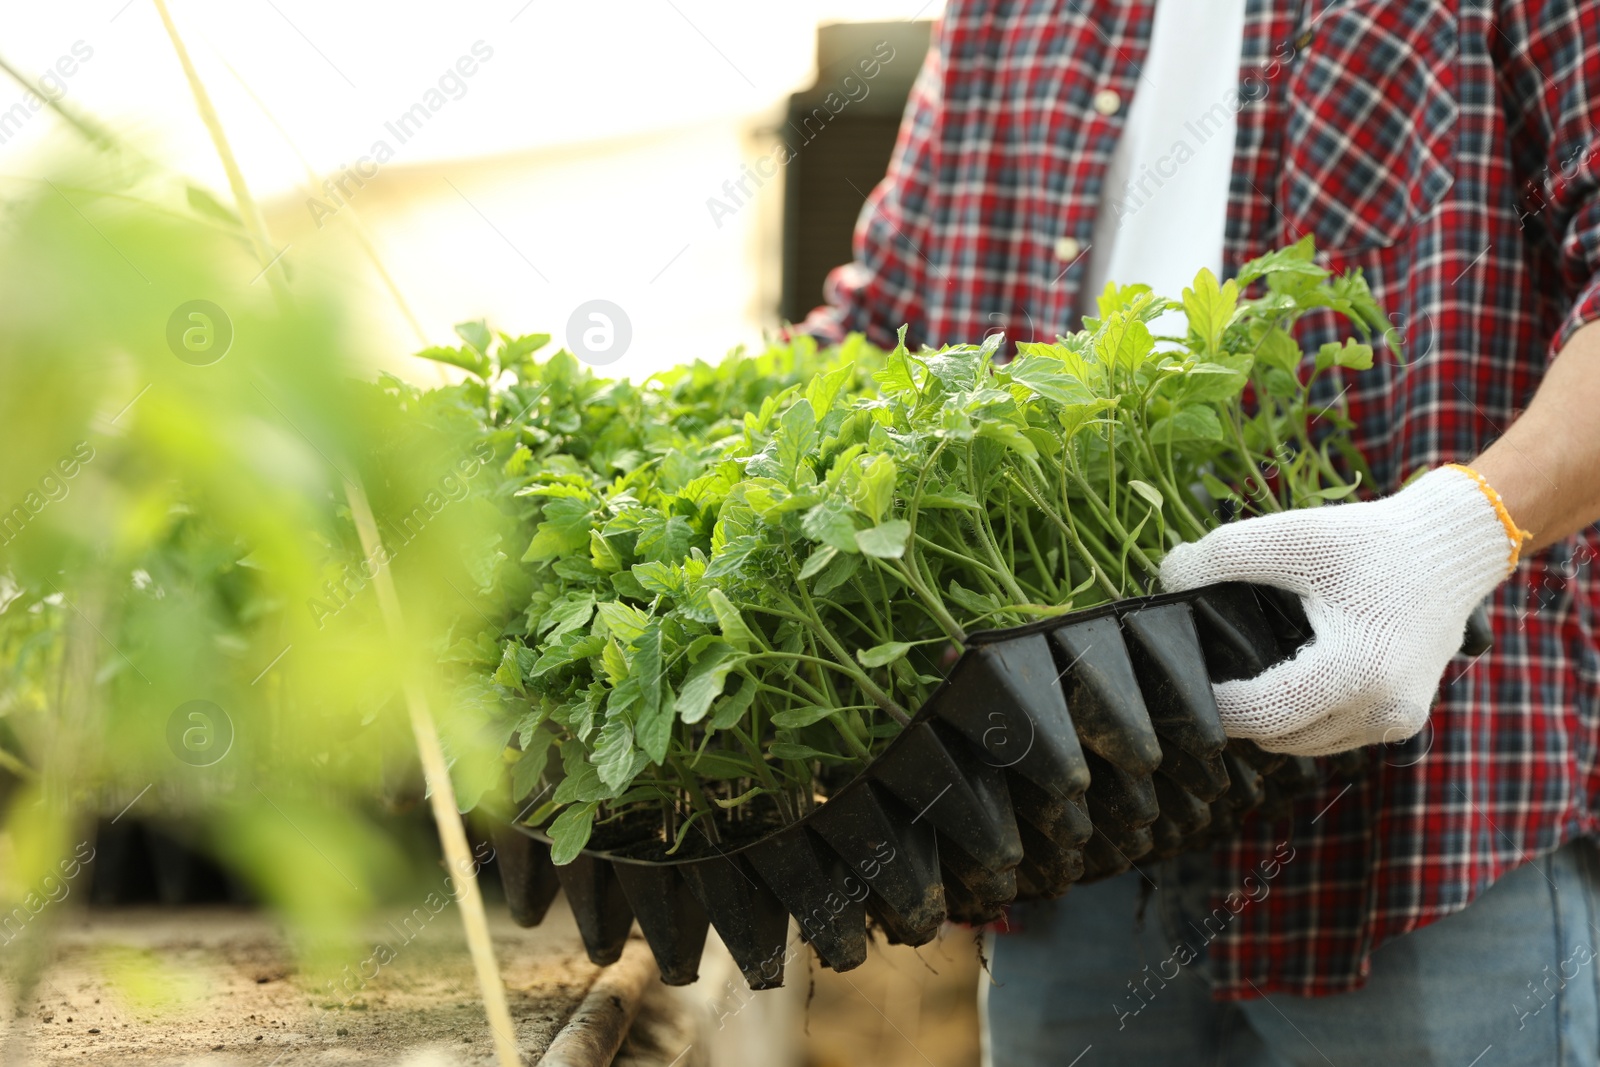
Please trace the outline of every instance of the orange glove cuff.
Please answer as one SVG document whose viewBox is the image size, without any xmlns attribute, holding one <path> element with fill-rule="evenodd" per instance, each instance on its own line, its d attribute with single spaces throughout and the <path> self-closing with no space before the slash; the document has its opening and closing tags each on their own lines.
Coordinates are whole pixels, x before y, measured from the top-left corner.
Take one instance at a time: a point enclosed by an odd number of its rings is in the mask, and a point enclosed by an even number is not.
<svg viewBox="0 0 1600 1067">
<path fill-rule="evenodd" d="M 1515 568 L 1519 560 L 1523 543 L 1531 539 L 1532 534 L 1517 526 L 1506 508 L 1500 495 L 1479 472 L 1465 465 L 1457 463 L 1453 463 L 1446 466 L 1460 471 L 1473 478 L 1492 506 L 1505 529 L 1510 543 L 1510 553 L 1507 571 L 1508 575 Z"/>
</svg>

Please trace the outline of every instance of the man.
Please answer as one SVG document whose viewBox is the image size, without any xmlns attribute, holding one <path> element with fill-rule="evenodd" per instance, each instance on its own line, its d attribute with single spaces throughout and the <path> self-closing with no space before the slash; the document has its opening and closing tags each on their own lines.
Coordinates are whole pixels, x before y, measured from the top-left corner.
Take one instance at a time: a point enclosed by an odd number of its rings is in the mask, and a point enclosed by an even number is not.
<svg viewBox="0 0 1600 1067">
<path fill-rule="evenodd" d="M 1600 7 L 1571 0 L 1520 3 L 1288 0 L 952 0 L 908 108 L 890 171 L 863 208 L 853 262 L 830 277 L 829 300 L 803 327 L 825 337 L 860 328 L 882 344 L 905 322 L 911 344 L 968 341 L 1000 328 L 1015 342 L 1071 331 L 1106 277 L 1147 282 L 1171 296 L 1203 265 L 1232 274 L 1243 261 L 1311 233 L 1323 266 L 1361 270 L 1405 337 L 1409 359 L 1328 381 L 1327 402 L 1346 405 L 1375 478 L 1368 501 L 1240 522 L 1170 554 L 1162 573 L 1169 589 L 1235 579 L 1272 583 L 1303 595 L 1317 638 L 1289 665 L 1217 689 L 1225 726 L 1269 749 L 1318 755 L 1375 744 L 1372 776 L 1328 783 L 1296 808 L 1292 824 L 1251 821 L 1235 844 L 1075 890 L 1060 902 L 1016 909 L 1014 930 L 994 939 L 985 1049 L 995 1065 L 1130 1063 L 1587 1063 L 1600 1059 L 1600 878 L 1588 839 L 1597 831 L 1600 585 L 1594 575 L 1600 495 L 1600 171 Z M 1478 659 L 1451 658 L 1472 605 L 1488 594 L 1496 648 Z M 1333 317 L 1303 323 L 1299 338 L 1309 351 L 1337 335 Z"/>
</svg>

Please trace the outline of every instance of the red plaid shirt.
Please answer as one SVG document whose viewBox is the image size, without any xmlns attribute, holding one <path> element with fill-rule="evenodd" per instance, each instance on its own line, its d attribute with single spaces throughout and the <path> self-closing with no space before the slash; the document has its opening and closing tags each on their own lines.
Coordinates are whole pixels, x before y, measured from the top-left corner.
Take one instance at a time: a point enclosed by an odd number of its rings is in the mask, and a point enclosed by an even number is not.
<svg viewBox="0 0 1600 1067">
<path fill-rule="evenodd" d="M 1311 231 L 1326 267 L 1360 268 L 1405 335 L 1409 360 L 1329 383 L 1328 400 L 1343 389 L 1380 490 L 1391 491 L 1415 469 L 1473 458 L 1527 405 L 1552 355 L 1575 326 L 1600 316 L 1600 206 L 1594 125 L 1600 118 L 1600 6 L 1571 0 L 1471 4 L 1402 0 L 1341 3 L 1249 0 L 1243 43 L 1238 124 L 1224 250 L 1225 270 Z M 1253 872 L 1273 871 L 1268 895 L 1243 907 L 1209 947 L 1217 997 L 1238 999 L 1276 990 L 1318 995 L 1360 987 L 1378 945 L 1461 909 L 1505 872 L 1596 828 L 1600 687 L 1594 560 L 1600 539 L 1594 528 L 1525 559 L 1493 597 L 1494 651 L 1449 665 L 1431 724 L 1417 740 L 1377 752 L 1381 770 L 1353 786 L 1337 781 L 1300 805 L 1291 824 L 1254 825 L 1215 857 L 1217 906 Z M 1085 261 L 1056 258 L 1061 237 L 1089 245 L 1107 164 L 1127 109 L 1104 115 L 1093 103 L 1107 88 L 1131 100 L 1148 47 L 1154 6 L 1150 0 L 952 0 L 908 108 L 891 168 L 862 211 L 853 262 L 831 275 L 828 300 L 802 328 L 826 336 L 857 328 L 883 344 L 906 322 L 912 342 L 966 342 L 1000 327 L 1014 340 L 1048 340 L 1075 327 Z M 1306 320 L 1300 338 L 1310 351 L 1337 330 L 1331 317 Z M 1215 103 L 1196 101 L 1197 120 Z"/>
</svg>

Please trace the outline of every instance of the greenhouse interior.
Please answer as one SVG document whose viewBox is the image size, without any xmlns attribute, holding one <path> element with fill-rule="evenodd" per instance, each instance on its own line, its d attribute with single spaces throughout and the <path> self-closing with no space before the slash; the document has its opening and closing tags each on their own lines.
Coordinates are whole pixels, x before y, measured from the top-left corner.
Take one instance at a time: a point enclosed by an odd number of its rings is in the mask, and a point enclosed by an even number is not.
<svg viewBox="0 0 1600 1067">
<path fill-rule="evenodd" d="M 465 6 L 100 0 L 0 14 L 0 1050 L 0 1066 L 1092 1067 L 1126 1064 L 1600 1064 L 1600 583 L 1590 565 L 1600 552 L 1600 19 L 1589 4 L 1116 0 L 802 0 L 766 8 L 714 0 L 493 1 Z"/>
</svg>

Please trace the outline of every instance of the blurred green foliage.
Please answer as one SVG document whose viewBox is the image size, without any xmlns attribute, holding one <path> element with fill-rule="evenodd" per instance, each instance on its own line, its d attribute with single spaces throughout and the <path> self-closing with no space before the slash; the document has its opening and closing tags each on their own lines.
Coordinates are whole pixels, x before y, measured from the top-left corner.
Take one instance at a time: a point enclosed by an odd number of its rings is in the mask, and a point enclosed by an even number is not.
<svg viewBox="0 0 1600 1067">
<path fill-rule="evenodd" d="M 0 253 L 0 752 L 0 915 L 47 923 L 37 889 L 96 825 L 130 805 L 135 817 L 182 818 L 268 901 L 282 908 L 334 966 L 347 961 L 353 919 L 376 901 L 419 899 L 438 878 L 398 845 L 378 798 L 421 796 L 399 685 L 409 677 L 430 700 L 461 781 L 487 783 L 499 771 L 501 746 L 460 708 L 437 655 L 459 615 L 478 619 L 483 576 L 473 568 L 494 545 L 503 516 L 464 487 L 485 465 L 469 421 L 443 403 L 419 414 L 414 392 L 370 381 L 371 360 L 340 317 L 349 294 L 288 284 L 277 295 L 228 214 L 199 210 L 184 186 L 160 175 L 78 161 L 7 204 Z M 366 487 L 383 534 L 406 625 L 385 626 L 345 498 L 350 484 Z M 339 270 L 296 270 L 296 277 L 338 277 Z"/>
</svg>

